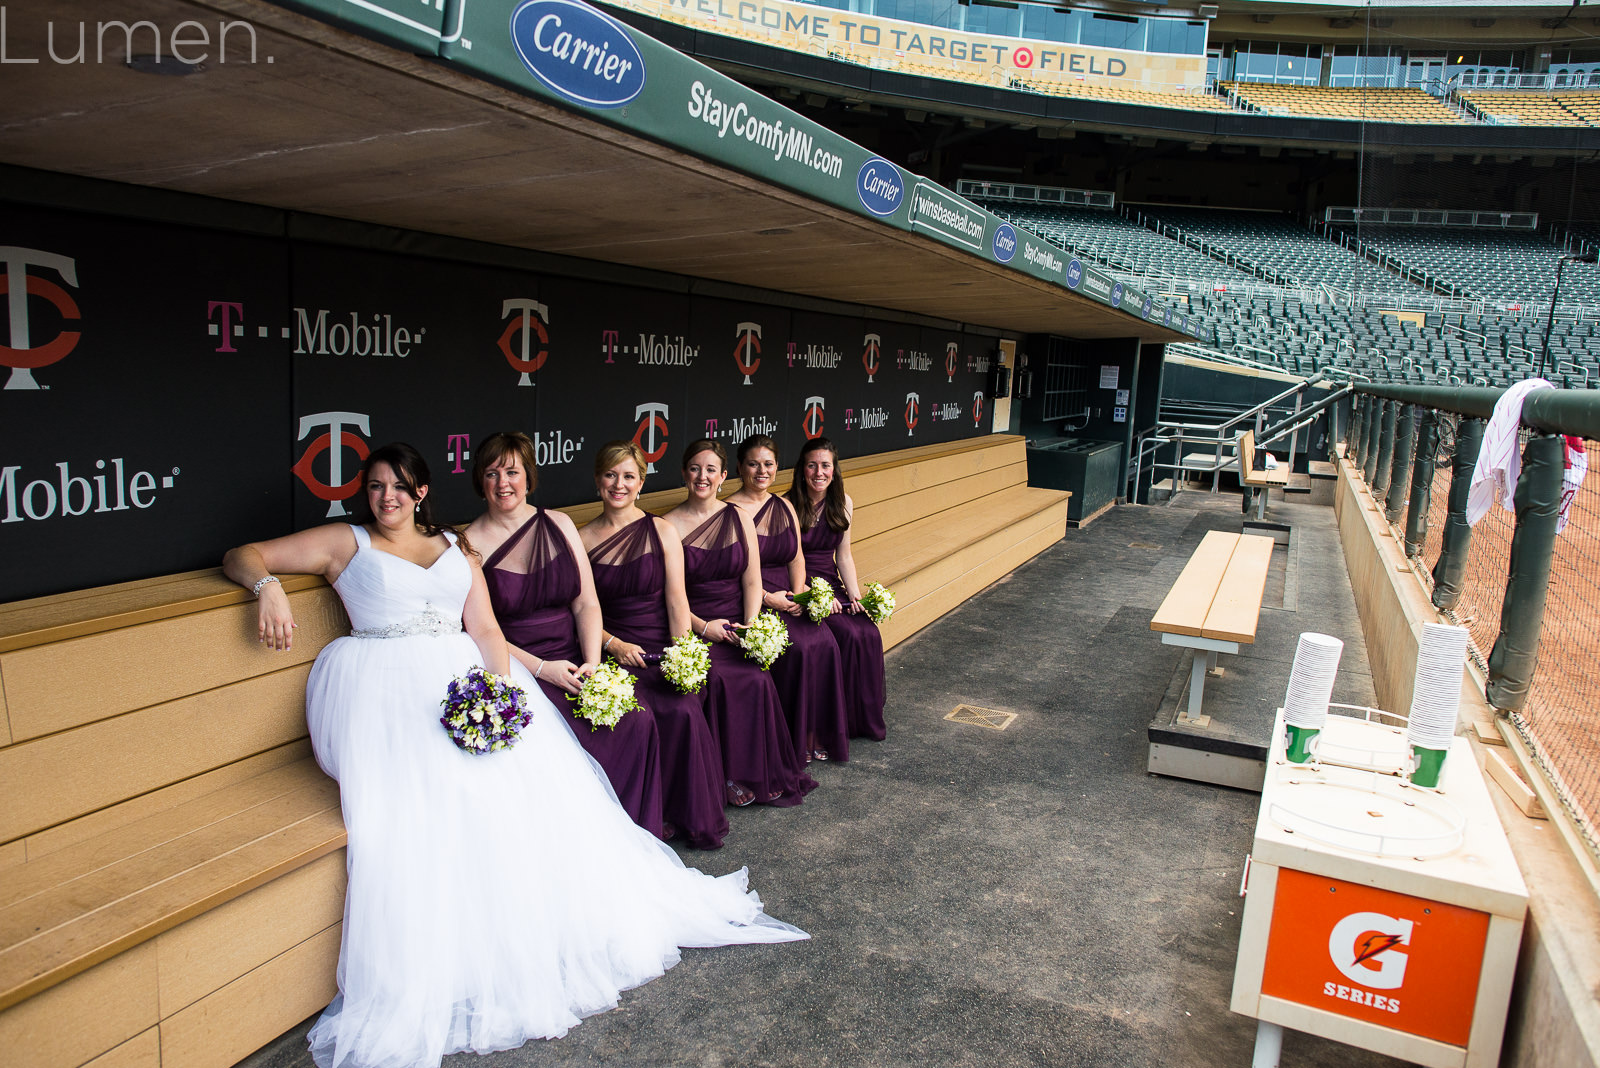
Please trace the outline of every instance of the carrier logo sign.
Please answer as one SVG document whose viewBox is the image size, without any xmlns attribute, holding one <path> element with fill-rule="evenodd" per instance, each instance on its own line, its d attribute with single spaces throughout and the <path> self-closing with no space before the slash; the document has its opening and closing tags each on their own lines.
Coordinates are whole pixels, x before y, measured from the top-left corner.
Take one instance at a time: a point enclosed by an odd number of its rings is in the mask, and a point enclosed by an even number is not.
<svg viewBox="0 0 1600 1068">
<path fill-rule="evenodd" d="M 863 206 L 874 215 L 890 216 L 898 209 L 904 198 L 904 184 L 897 167 L 884 159 L 873 157 L 865 162 L 858 173 L 857 186 L 858 196 Z"/>
<path fill-rule="evenodd" d="M 874 383 L 874 377 L 880 366 L 881 336 L 875 333 L 869 333 L 864 336 L 864 350 L 862 360 L 863 365 L 868 374 L 868 383 Z"/>
<path fill-rule="evenodd" d="M 60 361 L 74 349 L 81 336 L 79 331 L 62 331 L 45 344 L 33 347 L 30 330 L 29 296 L 39 297 L 51 304 L 62 320 L 72 322 L 81 319 L 80 310 L 69 294 L 53 281 L 26 273 L 29 266 L 42 267 L 53 271 L 74 288 L 78 287 L 74 259 L 38 250 L 16 247 L 0 247 L 0 260 L 5 269 L 0 278 L 0 293 L 7 295 L 9 344 L 0 346 L 0 365 L 12 368 L 4 390 L 42 389 L 32 375 L 32 370 Z"/>
<path fill-rule="evenodd" d="M 918 393 L 909 391 L 906 395 L 906 401 L 904 413 L 904 421 L 908 431 L 908 436 L 912 436 L 918 420 L 920 398 Z"/>
<path fill-rule="evenodd" d="M 645 87 L 646 69 L 642 55 L 624 25 L 578 0 L 529 0 L 516 8 L 510 18 L 510 37 L 525 67 L 548 89 L 571 102 L 595 108 L 617 108 L 635 99 Z"/>
<path fill-rule="evenodd" d="M 656 473 L 655 463 L 665 456 L 667 449 L 668 426 L 667 421 L 669 410 L 668 405 L 658 402 L 647 402 L 636 407 L 636 418 L 640 420 L 632 440 L 641 447 L 647 461 L 646 475 Z"/>
<path fill-rule="evenodd" d="M 760 366 L 760 360 L 762 328 L 760 324 L 752 322 L 740 322 L 736 328 L 737 343 L 733 353 L 737 368 L 744 376 L 743 385 L 749 386 L 753 384 L 751 377 Z"/>
<path fill-rule="evenodd" d="M 1014 228 L 1008 223 L 1002 223 L 996 228 L 992 241 L 992 250 L 996 259 L 1001 262 L 1008 262 L 1014 257 L 1017 247 L 1017 234 Z"/>
<path fill-rule="evenodd" d="M 329 503 L 326 519 L 350 515 L 342 502 L 355 495 L 360 489 L 359 465 L 348 481 L 344 480 L 344 452 L 347 447 L 363 462 L 370 452 L 363 436 L 371 437 L 368 415 L 349 412 L 325 412 L 302 417 L 299 423 L 298 440 L 305 440 L 317 427 L 326 427 L 327 431 L 314 439 L 291 470 L 315 497 Z M 315 472 L 316 459 L 327 452 L 328 481 L 320 481 Z M 357 428 L 362 436 L 346 431 L 346 426 Z"/>
<path fill-rule="evenodd" d="M 520 314 L 509 322 L 498 341 L 499 348 L 512 368 L 520 372 L 518 386 L 528 387 L 533 385 L 530 375 L 540 369 L 547 360 L 549 340 L 547 329 L 548 313 L 546 306 L 530 299 L 513 298 L 503 301 L 502 318 L 510 316 L 515 312 Z M 520 350 L 511 343 L 520 333 Z"/>
<path fill-rule="evenodd" d="M 1084 274 L 1083 266 L 1080 260 L 1075 258 L 1069 261 L 1066 271 L 1066 284 L 1070 290 L 1077 290 L 1082 282 Z"/>
<path fill-rule="evenodd" d="M 1113 308 L 1120 308 L 1123 302 L 1125 290 L 1122 282 L 1115 282 L 1111 288 L 1110 302 Z"/>
<path fill-rule="evenodd" d="M 1146 295 L 1141 308 L 1142 317 L 1147 320 L 1151 318 L 1153 303 L 1153 299 Z"/>
<path fill-rule="evenodd" d="M 820 436 L 823 432 L 825 404 L 824 398 L 820 396 L 812 396 L 805 399 L 805 412 L 802 425 L 805 438 L 810 440 Z"/>
</svg>

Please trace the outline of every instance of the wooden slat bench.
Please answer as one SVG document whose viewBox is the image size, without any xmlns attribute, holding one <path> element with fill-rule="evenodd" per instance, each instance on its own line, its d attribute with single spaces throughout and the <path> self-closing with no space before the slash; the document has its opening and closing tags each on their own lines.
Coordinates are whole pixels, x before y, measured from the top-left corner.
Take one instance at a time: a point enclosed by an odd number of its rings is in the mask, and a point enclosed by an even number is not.
<svg viewBox="0 0 1600 1068">
<path fill-rule="evenodd" d="M 1239 473 L 1241 485 L 1248 487 L 1258 493 L 1257 519 L 1264 519 L 1268 493 L 1271 488 L 1286 489 L 1290 481 L 1290 472 L 1286 466 L 1257 470 L 1254 466 L 1256 450 L 1253 431 L 1245 431 L 1239 437 L 1237 443 L 1237 453 L 1239 460 Z"/>
<path fill-rule="evenodd" d="M 1218 652 L 1237 653 L 1241 644 L 1253 644 L 1274 543 L 1273 538 L 1211 530 L 1203 538 L 1151 621 L 1151 630 L 1161 633 L 1163 643 L 1194 650 L 1187 710 L 1179 721 L 1199 728 L 1209 725 L 1209 717 L 1201 714 L 1206 673 L 1216 670 Z"/>
<path fill-rule="evenodd" d="M 0 606 L 0 985 L 0 1062 L 27 1068 L 227 1068 L 321 1008 L 333 997 L 344 893 L 344 833 L 336 787 L 315 765 L 306 736 L 303 689 L 314 655 L 349 626 L 336 595 L 317 577 L 283 576 L 300 627 L 291 654 L 267 652 L 255 640 L 254 602 L 250 595 L 211 569 Z M 884 629 L 885 646 L 895 644 L 1061 537 L 1065 530 L 1067 494 L 1027 488 L 1023 438 L 1001 435 L 846 460 L 847 485 L 857 504 L 854 533 L 861 576 L 896 587 L 900 608 Z M 683 499 L 682 489 L 649 495 L 644 506 L 663 512 Z M 595 514 L 594 504 L 568 509 L 580 522 Z"/>
</svg>

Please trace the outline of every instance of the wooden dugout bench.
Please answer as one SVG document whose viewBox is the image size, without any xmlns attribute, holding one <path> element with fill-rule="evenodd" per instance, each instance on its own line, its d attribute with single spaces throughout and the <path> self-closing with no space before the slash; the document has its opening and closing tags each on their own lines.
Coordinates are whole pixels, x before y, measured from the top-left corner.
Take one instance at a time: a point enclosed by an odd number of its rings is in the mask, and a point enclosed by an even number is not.
<svg viewBox="0 0 1600 1068">
<path fill-rule="evenodd" d="M 304 687 L 315 654 L 349 627 L 338 597 L 318 577 L 284 576 L 299 627 L 291 653 L 271 653 L 256 643 L 254 598 L 211 569 L 0 606 L 0 1060 L 9 1068 L 227 1068 L 322 1008 L 333 997 L 345 886 L 344 833 L 336 786 L 317 769 L 305 734 Z M 878 579 L 896 589 L 900 607 L 884 629 L 885 647 L 902 640 L 1056 541 L 1065 533 L 1067 494 L 1027 487 L 1023 438 L 999 435 L 845 460 L 846 484 L 856 502 L 854 544 L 861 580 Z M 679 490 L 649 495 L 644 506 L 662 512 L 683 498 Z M 583 504 L 566 510 L 582 523 L 598 509 Z"/>
<path fill-rule="evenodd" d="M 1240 645 L 1254 643 L 1274 540 L 1269 537 L 1210 530 L 1202 540 L 1152 619 L 1151 630 L 1161 633 L 1163 643 L 1194 650 L 1187 707 L 1178 722 L 1197 727 L 1207 727 L 1210 717 L 1201 714 L 1206 673 L 1217 671 L 1218 653 L 1238 653 Z"/>
<path fill-rule="evenodd" d="M 1290 473 L 1286 466 L 1257 470 L 1254 466 L 1256 451 L 1253 431 L 1245 431 L 1239 437 L 1237 443 L 1237 453 L 1239 460 L 1239 473 L 1241 485 L 1249 487 L 1257 493 L 1257 520 L 1264 520 L 1268 493 L 1271 488 L 1286 489 L 1290 480 Z"/>
</svg>

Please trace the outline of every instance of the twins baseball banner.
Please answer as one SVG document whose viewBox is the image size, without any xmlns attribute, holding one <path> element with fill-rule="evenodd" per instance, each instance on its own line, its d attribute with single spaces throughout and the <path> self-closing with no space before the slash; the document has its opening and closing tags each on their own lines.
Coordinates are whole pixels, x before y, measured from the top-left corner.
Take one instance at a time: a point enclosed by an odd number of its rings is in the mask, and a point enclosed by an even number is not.
<svg viewBox="0 0 1600 1068">
<path fill-rule="evenodd" d="M 470 482 L 474 443 L 496 430 L 523 430 L 535 439 L 540 467 L 539 503 L 561 506 L 593 497 L 592 452 L 610 438 L 634 438 L 650 460 L 647 490 L 676 487 L 682 446 L 704 436 L 733 447 L 753 432 L 773 436 L 787 465 L 805 440 L 826 434 L 850 457 L 985 433 L 983 395 L 996 339 L 902 322 L 700 297 L 472 264 L 0 205 L 7 332 L 0 350 L 0 413 L 6 428 L 0 459 L 0 523 L 8 550 L 0 567 L 0 602 L 214 565 L 230 545 L 364 514 L 358 468 L 372 447 L 397 439 L 417 445 L 430 464 L 441 517 L 464 522 L 482 509 Z"/>
</svg>

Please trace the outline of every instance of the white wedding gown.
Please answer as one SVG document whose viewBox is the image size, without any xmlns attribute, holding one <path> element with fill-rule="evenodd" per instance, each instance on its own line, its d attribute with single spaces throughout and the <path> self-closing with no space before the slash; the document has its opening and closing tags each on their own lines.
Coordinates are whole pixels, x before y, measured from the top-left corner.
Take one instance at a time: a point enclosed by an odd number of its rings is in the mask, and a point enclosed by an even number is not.
<svg viewBox="0 0 1600 1068">
<path fill-rule="evenodd" d="M 348 837 L 348 881 L 338 974 L 339 994 L 310 1033 L 313 1056 L 320 1068 L 413 1068 L 436 1065 L 447 1052 L 507 1050 L 533 1038 L 561 1036 L 584 1016 L 616 1006 L 620 992 L 654 979 L 679 960 L 679 947 L 798 940 L 806 933 L 765 916 L 743 870 L 716 879 L 684 866 L 672 850 L 630 821 L 595 764 L 525 670 L 513 660 L 513 674 L 536 711 L 515 748 L 484 756 L 458 750 L 438 721 L 447 683 L 482 659 L 473 640 L 461 631 L 461 615 L 471 582 L 470 563 L 453 547 L 427 569 L 372 547 L 366 530 L 352 525 L 358 551 L 334 584 L 355 630 L 322 650 L 307 682 L 307 717 L 318 762 L 339 784 Z"/>
</svg>

